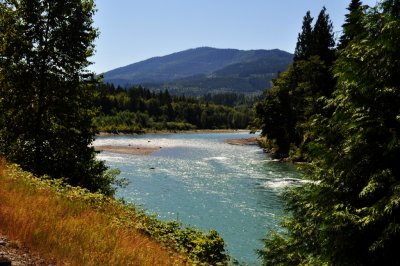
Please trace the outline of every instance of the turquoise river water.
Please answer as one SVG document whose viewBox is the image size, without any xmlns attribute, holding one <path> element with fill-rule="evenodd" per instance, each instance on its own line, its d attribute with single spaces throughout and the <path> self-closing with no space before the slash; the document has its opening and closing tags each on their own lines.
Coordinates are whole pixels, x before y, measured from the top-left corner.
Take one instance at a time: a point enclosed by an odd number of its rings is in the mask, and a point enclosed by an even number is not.
<svg viewBox="0 0 400 266">
<path fill-rule="evenodd" d="M 263 248 L 261 241 L 270 229 L 278 229 L 279 217 L 283 215 L 281 202 L 279 195 L 283 188 L 299 182 L 296 171 L 292 166 L 276 162 L 268 157 L 258 146 L 244 146 L 230 145 L 223 142 L 227 139 L 236 139 L 252 137 L 246 131 L 236 133 L 196 133 L 174 134 L 149 134 L 137 136 L 116 136 L 98 137 L 93 145 L 135 146 L 154 146 L 163 148 L 148 156 L 131 155 L 103 152 L 98 155 L 99 159 L 103 160 L 112 168 L 118 168 L 122 171 L 120 177 L 127 178 L 130 182 L 128 186 L 117 191 L 117 196 L 142 207 L 150 213 L 156 213 L 161 220 L 178 220 L 187 225 L 192 225 L 205 231 L 216 229 L 224 239 L 228 253 L 242 263 L 259 266 L 260 262 L 255 250 Z"/>
</svg>

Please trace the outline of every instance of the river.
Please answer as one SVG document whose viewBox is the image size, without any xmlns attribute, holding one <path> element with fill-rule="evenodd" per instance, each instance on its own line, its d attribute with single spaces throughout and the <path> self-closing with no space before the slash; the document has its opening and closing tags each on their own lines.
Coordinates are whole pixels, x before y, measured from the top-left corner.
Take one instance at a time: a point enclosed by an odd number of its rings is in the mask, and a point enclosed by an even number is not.
<svg viewBox="0 0 400 266">
<path fill-rule="evenodd" d="M 246 132 L 232 133 L 195 133 L 173 134 L 149 134 L 137 136 L 115 136 L 99 137 L 95 140 L 94 145 L 134 146 L 156 146 L 162 148 L 148 156 L 132 155 L 103 152 L 98 155 L 99 159 L 104 160 L 109 167 L 121 169 L 121 177 L 128 179 L 130 183 L 126 188 L 118 189 L 116 196 L 140 206 L 148 212 L 157 214 L 160 219 L 167 220 L 178 220 L 187 225 L 192 225 L 205 231 L 216 229 L 225 241 L 228 253 L 242 263 L 253 265 L 260 265 L 259 259 L 254 250 L 263 248 L 261 240 L 265 237 L 267 232 L 272 229 L 279 229 L 279 219 L 282 215 L 282 203 L 279 197 L 282 188 L 297 182 L 297 173 L 293 166 L 280 163 L 271 159 L 257 146 L 244 146 L 230 145 L 223 142 L 227 139 L 236 139 L 252 137 Z"/>
</svg>

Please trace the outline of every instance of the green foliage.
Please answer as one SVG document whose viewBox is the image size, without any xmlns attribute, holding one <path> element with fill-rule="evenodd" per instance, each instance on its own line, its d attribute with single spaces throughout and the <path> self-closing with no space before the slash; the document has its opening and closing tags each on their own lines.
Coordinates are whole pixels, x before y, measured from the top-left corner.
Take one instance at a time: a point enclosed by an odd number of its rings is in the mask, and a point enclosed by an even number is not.
<svg viewBox="0 0 400 266">
<path fill-rule="evenodd" d="M 294 131 L 295 122 L 292 108 L 290 108 L 291 104 L 288 87 L 286 84 L 290 84 L 293 77 L 291 73 L 293 66 L 291 66 L 288 71 L 281 74 L 279 78 L 275 81 L 272 89 L 266 92 L 264 99 L 256 104 L 256 112 L 261 124 L 262 134 L 270 140 L 275 140 L 277 147 L 270 147 L 276 149 L 275 154 L 279 157 L 285 157 L 288 153 L 291 141 L 295 138 Z"/>
<path fill-rule="evenodd" d="M 302 31 L 303 32 L 299 33 L 297 42 L 294 55 L 294 59 L 295 61 L 299 60 L 303 60 L 308 58 L 312 55 L 313 39 L 313 34 L 312 23 L 313 19 L 311 16 L 311 14 L 309 10 L 304 17 L 303 20 Z"/>
<path fill-rule="evenodd" d="M 94 123 L 99 130 L 105 132 L 137 133 L 141 133 L 143 130 L 143 126 L 147 126 L 148 121 L 149 119 L 148 115 L 140 113 L 134 113 L 127 111 L 117 112 L 115 115 L 107 115 L 99 116 L 94 119 Z"/>
<path fill-rule="evenodd" d="M 111 132 L 140 133 L 146 130 L 180 130 L 203 129 L 220 129 L 247 128 L 253 116 L 252 110 L 248 107 L 252 104 L 251 98 L 234 94 L 213 95 L 209 94 L 201 98 L 178 96 L 170 96 L 168 90 L 156 93 L 140 87 L 133 87 L 128 89 L 116 88 L 112 85 L 108 84 L 103 84 L 98 86 L 98 106 L 102 110 L 102 114 L 94 119 L 94 123 L 100 131 Z M 220 102 L 223 96 L 227 96 L 225 100 L 226 105 L 216 104 L 212 103 L 213 101 Z"/>
<path fill-rule="evenodd" d="M 310 136 L 306 130 L 308 121 L 314 114 L 323 112 L 321 98 L 329 94 L 333 85 L 332 77 L 328 68 L 325 63 L 317 56 L 313 56 L 306 60 L 300 60 L 291 65 L 287 71 L 283 73 L 275 80 L 273 88 L 266 92 L 263 100 L 257 103 L 256 108 L 256 113 L 261 125 L 262 130 L 262 134 L 271 140 L 275 140 L 276 145 L 275 150 L 275 156 L 280 158 L 288 156 L 292 147 L 299 147 L 303 149 L 306 143 L 310 142 Z"/>
<path fill-rule="evenodd" d="M 345 18 L 345 23 L 342 25 L 343 29 L 343 33 L 339 41 L 338 48 L 341 49 L 345 48 L 356 36 L 361 35 L 359 34 L 363 32 L 362 20 L 364 12 L 362 4 L 363 3 L 359 0 L 352 0 L 348 8 L 349 13 L 345 15 L 346 19 Z"/>
<path fill-rule="evenodd" d="M 179 252 L 189 254 L 190 258 L 194 264 L 207 265 L 225 265 L 228 258 L 224 249 L 224 241 L 215 230 L 205 233 L 192 227 L 184 227 L 181 222 L 173 221 L 163 222 L 152 216 L 148 216 L 143 213 L 143 218 L 140 229 L 147 233 L 153 238 L 167 246 L 172 247 Z"/>
<path fill-rule="evenodd" d="M 311 16 L 310 11 L 307 12 L 303 19 L 302 31 L 299 33 L 295 51 L 294 61 L 306 60 L 313 56 L 319 56 L 321 60 L 330 66 L 334 58 L 334 50 L 333 50 L 335 43 L 333 37 L 333 28 L 329 16 L 326 12 L 325 6 L 321 11 L 315 23 L 314 27 L 312 27 L 312 23 L 313 19 Z"/>
<path fill-rule="evenodd" d="M 205 94 L 203 97 L 199 98 L 205 102 L 213 103 L 217 105 L 223 105 L 233 107 L 241 106 L 248 107 L 252 106 L 256 98 L 257 97 L 245 96 L 244 94 L 228 93 L 221 93 L 215 94 L 207 93 L 209 94 Z"/>
<path fill-rule="evenodd" d="M 289 67 L 287 71 L 283 73 L 274 80 L 273 87 L 265 92 L 263 99 L 256 104 L 256 114 L 260 125 L 262 129 L 262 134 L 270 140 L 269 143 L 276 143 L 275 147 L 269 149 L 274 151 L 274 156 L 280 158 L 289 156 L 291 154 L 296 156 L 295 160 L 305 160 L 307 155 L 306 147 L 311 138 L 311 134 L 308 133 L 309 124 L 309 119 L 316 114 L 322 114 L 326 112 L 323 108 L 323 98 L 328 96 L 332 93 L 335 82 L 330 69 L 333 59 L 334 52 L 333 47 L 334 43 L 331 23 L 325 8 L 323 7 L 313 28 L 311 28 L 312 18 L 309 11 L 304 18 L 302 31 L 299 35 L 295 53 L 295 61 Z"/>
<path fill-rule="evenodd" d="M 330 67 L 334 59 L 334 50 L 335 42 L 333 36 L 333 27 L 328 14 L 327 15 L 325 6 L 320 12 L 316 22 L 314 26 L 312 34 L 313 38 L 311 55 L 316 55 Z"/>
<path fill-rule="evenodd" d="M 371 9 L 362 20 L 364 30 L 344 48 L 334 66 L 334 72 L 338 80 L 337 87 L 331 98 L 326 100 L 326 108 L 334 111 L 329 115 L 315 114 L 308 123 L 312 140 L 308 145 L 309 155 L 313 162 L 304 168 L 306 178 L 313 181 L 303 186 L 288 190 L 285 194 L 287 209 L 292 216 L 282 223 L 286 230 L 284 234 L 273 234 L 265 242 L 267 247 L 261 252 L 265 265 L 344 265 L 399 265 L 398 246 L 400 242 L 399 224 L 400 212 L 400 173 L 399 169 L 400 143 L 399 135 L 400 129 L 399 115 L 400 111 L 400 59 L 398 44 L 400 40 L 400 22 L 396 8 L 396 1 L 383 1 L 378 7 Z"/>
<path fill-rule="evenodd" d="M 5 0 L 0 2 L 0 151 L 10 160 L 19 164 L 25 169 L 39 175 L 47 174 L 54 178 L 65 178 L 70 184 L 83 186 L 93 191 L 102 191 L 109 194 L 110 179 L 103 175 L 106 169 L 104 163 L 96 161 L 93 149 L 89 147 L 95 133 L 91 123 L 96 111 L 93 106 L 93 88 L 95 81 L 85 69 L 90 64 L 88 59 L 93 53 L 97 31 L 92 25 L 92 18 L 94 11 L 94 2 L 90 0 L 51 1 L 47 0 L 25 0 L 13 1 Z"/>
</svg>

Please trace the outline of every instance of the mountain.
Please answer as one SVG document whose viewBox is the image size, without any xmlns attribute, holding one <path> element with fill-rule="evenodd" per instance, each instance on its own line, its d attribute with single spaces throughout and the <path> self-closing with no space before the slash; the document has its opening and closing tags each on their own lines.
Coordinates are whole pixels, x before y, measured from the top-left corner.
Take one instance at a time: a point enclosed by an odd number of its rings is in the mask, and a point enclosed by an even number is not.
<svg viewBox="0 0 400 266">
<path fill-rule="evenodd" d="M 277 73 L 285 70 L 292 61 L 294 55 L 277 49 L 273 50 L 250 50 L 246 51 L 233 49 L 221 49 L 206 47 L 201 47 L 171 54 L 163 57 L 156 57 L 143 61 L 109 71 L 104 74 L 104 81 L 116 85 L 124 86 L 135 85 L 141 85 L 150 89 L 163 89 L 168 88 L 172 94 L 201 95 L 209 92 L 213 93 L 218 92 L 258 93 L 270 86 L 270 81 L 275 77 Z"/>
</svg>

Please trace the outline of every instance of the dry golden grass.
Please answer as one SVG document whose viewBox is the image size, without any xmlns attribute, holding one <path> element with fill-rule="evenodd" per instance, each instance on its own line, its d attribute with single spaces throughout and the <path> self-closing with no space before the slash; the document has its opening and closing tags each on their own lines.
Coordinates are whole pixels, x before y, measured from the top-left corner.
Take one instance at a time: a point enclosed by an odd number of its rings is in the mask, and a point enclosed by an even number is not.
<svg viewBox="0 0 400 266">
<path fill-rule="evenodd" d="M 38 252 L 46 259 L 54 259 L 61 265 L 184 265 L 183 259 L 178 255 L 166 249 L 131 226 L 119 223 L 115 218 L 121 210 L 113 201 L 107 202 L 100 208 L 69 194 L 58 193 L 54 190 L 45 186 L 38 188 L 25 180 L 34 179 L 30 174 L 23 172 L 16 167 L 5 163 L 4 159 L 0 159 L 0 231 L 15 241 L 22 242 L 34 251 Z"/>
</svg>

